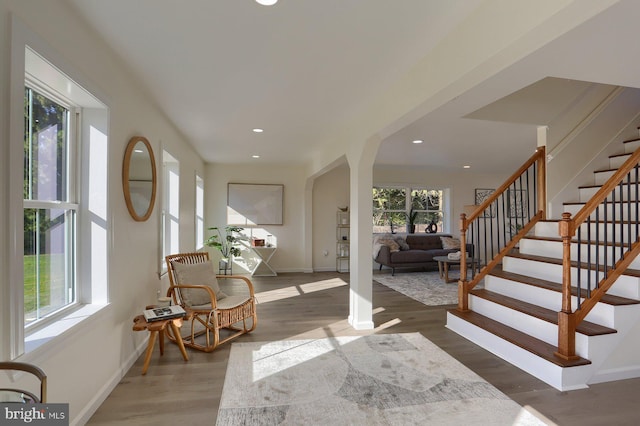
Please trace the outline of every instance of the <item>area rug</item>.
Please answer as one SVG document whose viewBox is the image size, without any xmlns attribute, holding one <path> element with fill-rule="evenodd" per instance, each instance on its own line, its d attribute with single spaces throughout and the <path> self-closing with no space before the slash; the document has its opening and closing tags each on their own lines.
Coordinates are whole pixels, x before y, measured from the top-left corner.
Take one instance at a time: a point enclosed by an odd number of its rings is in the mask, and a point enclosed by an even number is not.
<svg viewBox="0 0 640 426">
<path fill-rule="evenodd" d="M 457 282 L 451 283 L 445 283 L 443 279 L 439 277 L 439 272 L 435 271 L 433 272 L 423 272 L 397 273 L 393 276 L 389 275 L 380 275 L 374 274 L 373 280 L 426 305 L 436 306 L 440 305 L 457 304 L 458 290 Z"/>
<path fill-rule="evenodd" d="M 216 425 L 409 425 L 416 424 L 453 425 L 543 425 L 543 422 L 418 333 L 407 333 L 254 343 L 232 343 Z"/>
</svg>

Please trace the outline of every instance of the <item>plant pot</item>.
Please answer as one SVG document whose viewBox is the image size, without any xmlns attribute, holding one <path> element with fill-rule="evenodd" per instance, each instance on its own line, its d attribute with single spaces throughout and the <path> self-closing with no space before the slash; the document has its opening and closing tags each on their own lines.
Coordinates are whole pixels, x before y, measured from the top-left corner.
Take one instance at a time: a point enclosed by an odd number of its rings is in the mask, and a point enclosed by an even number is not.
<svg viewBox="0 0 640 426">
<path fill-rule="evenodd" d="M 222 273 L 227 274 L 227 270 L 231 271 L 231 264 L 229 259 L 222 259 L 220 260 L 219 261 L 219 272 Z"/>
</svg>

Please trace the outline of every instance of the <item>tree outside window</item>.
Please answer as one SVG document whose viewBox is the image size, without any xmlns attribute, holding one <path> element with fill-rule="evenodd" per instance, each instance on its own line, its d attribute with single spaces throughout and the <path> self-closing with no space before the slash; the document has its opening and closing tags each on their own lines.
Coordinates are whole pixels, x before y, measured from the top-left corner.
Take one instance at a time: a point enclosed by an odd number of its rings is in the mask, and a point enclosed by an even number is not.
<svg viewBox="0 0 640 426">
<path fill-rule="evenodd" d="M 442 232 L 444 227 L 443 219 L 444 191 L 434 189 L 418 188 L 374 187 L 372 192 L 373 212 L 373 233 L 384 233 L 409 232 L 410 218 L 414 218 L 411 224 L 415 225 L 415 232 L 425 232 L 433 222 L 437 232 Z"/>
</svg>

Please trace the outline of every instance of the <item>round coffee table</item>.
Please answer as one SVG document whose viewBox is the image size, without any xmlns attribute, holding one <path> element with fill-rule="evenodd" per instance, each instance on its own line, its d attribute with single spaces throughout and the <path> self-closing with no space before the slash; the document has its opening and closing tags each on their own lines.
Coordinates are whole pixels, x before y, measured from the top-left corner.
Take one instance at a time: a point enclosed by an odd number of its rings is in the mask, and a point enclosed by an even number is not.
<svg viewBox="0 0 640 426">
<path fill-rule="evenodd" d="M 449 259 L 448 256 L 434 256 L 433 260 L 438 262 L 438 265 L 440 276 L 446 283 L 456 282 L 459 280 L 456 278 L 449 278 L 448 272 L 449 272 L 450 265 L 460 265 L 462 259 Z M 476 269 L 475 271 L 476 262 L 471 258 L 467 257 L 466 262 L 467 266 L 471 265 L 473 275 L 475 275 Z"/>
</svg>

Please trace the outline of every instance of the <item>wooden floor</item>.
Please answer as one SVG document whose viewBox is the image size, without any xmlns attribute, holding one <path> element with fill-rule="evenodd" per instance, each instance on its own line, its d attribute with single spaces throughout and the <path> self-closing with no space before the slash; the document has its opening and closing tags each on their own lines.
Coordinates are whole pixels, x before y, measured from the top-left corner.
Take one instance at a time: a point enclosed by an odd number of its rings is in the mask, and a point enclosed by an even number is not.
<svg viewBox="0 0 640 426">
<path fill-rule="evenodd" d="M 569 392 L 561 392 L 503 361 L 445 328 L 446 310 L 452 306 L 434 307 L 426 306 L 375 282 L 373 286 L 373 301 L 375 330 L 355 332 L 348 324 L 348 274 L 326 273 L 307 274 L 282 274 L 277 277 L 253 278 L 257 296 L 259 321 L 257 329 L 249 335 L 240 337 L 240 341 L 273 341 L 283 339 L 319 338 L 330 336 L 390 333 L 419 332 L 520 404 L 540 413 L 557 425 L 637 425 L 640 412 L 640 379 L 630 380 L 594 385 L 588 389 Z M 190 360 L 185 363 L 176 345 L 167 344 L 163 358 L 156 349 L 146 376 L 141 375 L 143 356 L 139 359 L 90 420 L 89 425 L 165 425 L 188 424 L 195 425 L 214 424 L 222 391 L 230 345 L 226 344 L 208 354 L 188 349 Z"/>
</svg>

